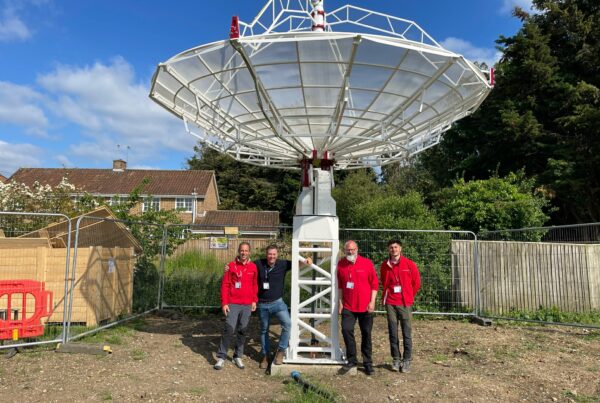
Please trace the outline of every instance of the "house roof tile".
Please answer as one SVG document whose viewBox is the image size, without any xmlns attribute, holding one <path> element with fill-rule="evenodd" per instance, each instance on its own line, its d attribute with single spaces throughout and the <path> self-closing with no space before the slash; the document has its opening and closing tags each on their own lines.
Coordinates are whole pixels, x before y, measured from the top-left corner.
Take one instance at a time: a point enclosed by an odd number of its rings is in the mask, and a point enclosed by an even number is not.
<svg viewBox="0 0 600 403">
<path fill-rule="evenodd" d="M 198 227 L 211 228 L 228 226 L 235 227 L 240 227 L 241 230 L 250 231 L 273 231 L 277 229 L 280 223 L 279 216 L 279 212 L 275 211 L 240 211 L 218 210 L 216 211 L 207 211 L 203 217 L 198 217 L 196 223 Z"/>
<path fill-rule="evenodd" d="M 211 182 L 214 178 L 214 171 L 192 170 L 144 170 L 128 169 L 120 172 L 109 169 L 48 168 L 21 168 L 12 175 L 10 179 L 31 186 L 36 181 L 43 185 L 57 186 L 65 176 L 71 184 L 92 194 L 109 195 L 127 195 L 147 177 L 150 181 L 144 188 L 143 193 L 155 195 L 189 195 L 194 192 L 201 196 L 206 194 Z"/>
</svg>

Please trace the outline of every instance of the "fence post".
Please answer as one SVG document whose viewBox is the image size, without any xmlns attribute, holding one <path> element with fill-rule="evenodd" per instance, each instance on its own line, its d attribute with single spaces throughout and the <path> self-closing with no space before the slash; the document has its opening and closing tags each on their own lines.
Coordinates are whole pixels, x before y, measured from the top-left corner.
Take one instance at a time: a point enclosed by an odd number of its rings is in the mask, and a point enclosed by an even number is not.
<svg viewBox="0 0 600 403">
<path fill-rule="evenodd" d="M 164 288 L 165 275 L 164 270 L 164 265 L 167 251 L 168 231 L 169 226 L 165 225 L 163 228 L 163 235 L 161 249 L 161 254 L 159 268 L 159 286 L 157 304 L 157 309 L 162 309 Z"/>
<path fill-rule="evenodd" d="M 61 340 L 64 345 L 67 341 L 67 328 L 66 330 L 67 322 L 67 306 L 66 304 L 69 293 L 69 269 L 70 259 L 71 241 L 72 223 L 71 219 L 64 215 L 68 222 L 68 228 L 66 258 L 65 277 L 65 281 L 63 303 L 63 322 Z"/>
<path fill-rule="evenodd" d="M 475 315 L 480 317 L 481 313 L 481 297 L 480 276 L 478 254 L 478 240 L 477 235 L 473 233 L 474 239 L 474 249 L 473 247 L 474 254 L 473 259 L 474 263 L 475 279 L 475 288 L 476 292 L 475 299 Z"/>
</svg>

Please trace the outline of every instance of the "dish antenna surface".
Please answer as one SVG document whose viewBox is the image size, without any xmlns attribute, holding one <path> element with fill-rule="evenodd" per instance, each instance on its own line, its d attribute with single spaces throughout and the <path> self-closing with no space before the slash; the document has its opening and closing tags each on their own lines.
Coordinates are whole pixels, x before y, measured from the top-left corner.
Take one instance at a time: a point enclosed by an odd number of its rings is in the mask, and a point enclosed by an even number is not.
<svg viewBox="0 0 600 403">
<path fill-rule="evenodd" d="M 338 289 L 336 273 L 339 248 L 338 221 L 331 193 L 333 182 L 332 170 L 384 165 L 405 159 L 435 145 L 454 122 L 470 114 L 482 103 L 493 87 L 493 70 L 485 71 L 460 55 L 445 49 L 414 22 L 350 5 L 325 13 L 323 0 L 269 0 L 250 24 L 233 17 L 228 39 L 189 49 L 159 64 L 153 77 L 150 98 L 185 121 L 186 129 L 205 145 L 248 163 L 279 168 L 303 169 L 302 190 L 296 206 L 292 244 L 292 328 L 286 363 L 337 364 L 345 362 L 338 340 Z M 300 269 L 301 254 L 312 253 L 318 257 L 313 265 Z"/>
</svg>

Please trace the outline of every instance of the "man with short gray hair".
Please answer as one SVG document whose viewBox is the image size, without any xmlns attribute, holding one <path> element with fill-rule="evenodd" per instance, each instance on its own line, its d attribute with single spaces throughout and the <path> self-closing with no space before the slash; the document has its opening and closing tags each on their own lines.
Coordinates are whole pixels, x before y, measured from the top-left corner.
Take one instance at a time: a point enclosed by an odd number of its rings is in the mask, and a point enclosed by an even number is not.
<svg viewBox="0 0 600 403">
<path fill-rule="evenodd" d="M 358 254 L 358 247 L 355 241 L 350 240 L 345 243 L 345 257 L 338 262 L 337 271 L 337 277 L 339 292 L 339 313 L 342 317 L 342 333 L 346 349 L 347 362 L 342 369 L 347 372 L 358 365 L 354 329 L 357 320 L 358 320 L 362 338 L 361 350 L 365 372 L 369 376 L 373 374 L 371 333 L 373 324 L 373 315 L 379 283 L 375 269 L 372 261 Z"/>
</svg>

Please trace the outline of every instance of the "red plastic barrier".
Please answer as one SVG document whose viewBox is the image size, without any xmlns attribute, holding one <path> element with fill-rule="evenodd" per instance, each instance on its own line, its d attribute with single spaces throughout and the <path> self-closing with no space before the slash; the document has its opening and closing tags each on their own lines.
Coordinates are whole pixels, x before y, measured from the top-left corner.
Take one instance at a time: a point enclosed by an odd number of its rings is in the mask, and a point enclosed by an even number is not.
<svg viewBox="0 0 600 403">
<path fill-rule="evenodd" d="M 44 283 L 32 280 L 4 280 L 0 282 L 0 301 L 6 294 L 7 298 L 6 314 L 4 320 L 0 318 L 0 340 L 11 340 L 40 336 L 44 334 L 44 326 L 40 320 L 44 317 L 49 317 L 52 313 L 52 291 L 46 291 Z M 22 294 L 22 300 L 19 318 L 15 319 L 12 314 L 13 310 L 13 294 Z M 27 305 L 27 296 L 30 295 L 35 299 L 35 308 L 32 315 L 27 314 L 31 311 Z"/>
</svg>

